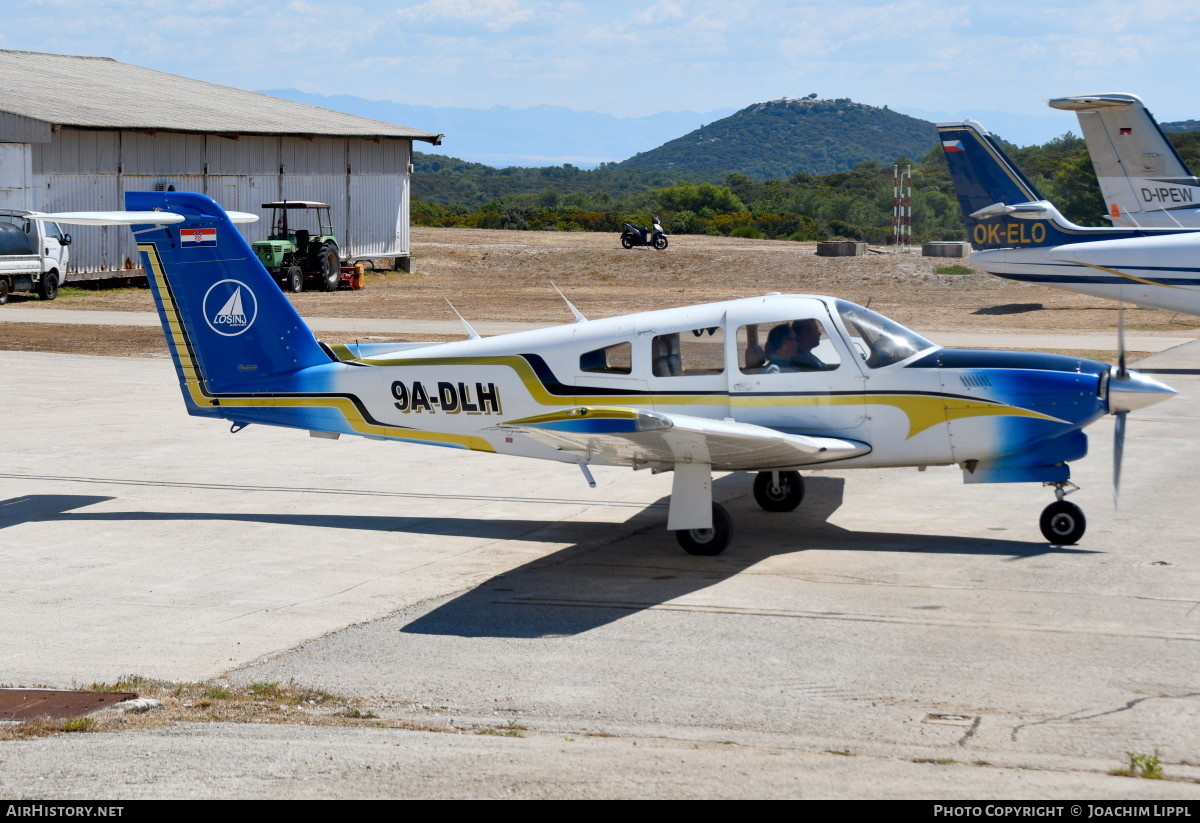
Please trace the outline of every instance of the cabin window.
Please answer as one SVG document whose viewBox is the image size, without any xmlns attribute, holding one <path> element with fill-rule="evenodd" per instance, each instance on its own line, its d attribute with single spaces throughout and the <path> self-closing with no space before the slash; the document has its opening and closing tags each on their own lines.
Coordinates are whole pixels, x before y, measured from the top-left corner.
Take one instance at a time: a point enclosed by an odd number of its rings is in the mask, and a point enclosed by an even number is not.
<svg viewBox="0 0 1200 823">
<path fill-rule="evenodd" d="M 626 374 L 631 374 L 631 360 L 632 346 L 628 341 L 583 353 L 580 358 L 580 371 L 589 373 Z"/>
<path fill-rule="evenodd" d="M 655 376 L 718 375 L 724 373 L 724 332 L 720 325 L 655 336 L 652 341 L 652 371 Z"/>
<path fill-rule="evenodd" d="M 741 372 L 747 374 L 767 374 L 834 370 L 840 365 L 841 359 L 830 339 L 825 325 L 815 318 L 803 318 L 790 321 L 749 325 L 740 327 L 737 334 L 737 349 L 739 353 Z"/>
</svg>

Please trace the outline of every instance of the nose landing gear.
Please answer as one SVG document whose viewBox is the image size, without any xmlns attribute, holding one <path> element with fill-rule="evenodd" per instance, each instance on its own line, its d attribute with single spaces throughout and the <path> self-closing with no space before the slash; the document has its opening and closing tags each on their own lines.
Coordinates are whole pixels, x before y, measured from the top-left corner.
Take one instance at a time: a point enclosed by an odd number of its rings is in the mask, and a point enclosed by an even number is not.
<svg viewBox="0 0 1200 823">
<path fill-rule="evenodd" d="M 1043 535 L 1050 543 L 1058 545 L 1069 545 L 1077 543 L 1084 535 L 1086 528 L 1086 519 L 1080 507 L 1063 499 L 1066 495 L 1078 490 L 1078 486 L 1068 481 L 1044 484 L 1054 486 L 1056 501 L 1045 508 L 1040 518 L 1039 525 Z"/>
</svg>

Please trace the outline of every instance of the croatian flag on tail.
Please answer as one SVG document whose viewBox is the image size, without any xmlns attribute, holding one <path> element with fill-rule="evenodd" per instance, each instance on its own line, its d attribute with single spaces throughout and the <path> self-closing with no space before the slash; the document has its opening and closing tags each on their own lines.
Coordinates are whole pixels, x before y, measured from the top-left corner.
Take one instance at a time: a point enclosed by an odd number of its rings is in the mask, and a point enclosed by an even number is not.
<svg viewBox="0 0 1200 823">
<path fill-rule="evenodd" d="M 208 247 L 215 247 L 217 244 L 217 232 L 216 228 L 180 229 L 180 236 L 181 246 L 185 248 Z"/>
</svg>

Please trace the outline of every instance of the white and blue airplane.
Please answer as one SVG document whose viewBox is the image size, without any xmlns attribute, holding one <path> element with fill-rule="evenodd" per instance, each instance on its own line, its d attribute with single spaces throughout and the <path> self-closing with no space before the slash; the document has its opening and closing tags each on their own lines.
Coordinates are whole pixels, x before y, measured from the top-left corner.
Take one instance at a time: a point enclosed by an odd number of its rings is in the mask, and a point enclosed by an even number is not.
<svg viewBox="0 0 1200 823">
<path fill-rule="evenodd" d="M 1044 354 L 945 349 L 864 307 L 831 297 L 778 294 L 594 320 L 573 309 L 577 321 L 560 327 L 444 343 L 330 345 L 317 340 L 218 204 L 199 193 L 130 192 L 123 213 L 43 216 L 70 224 L 76 218 L 133 226 L 189 414 L 229 421 L 233 432 L 253 423 L 294 428 L 322 437 L 348 435 L 574 463 L 593 486 L 589 464 L 616 465 L 673 474 L 667 526 L 689 554 L 716 555 L 729 545 L 733 528 L 726 510 L 712 501 L 712 472 L 755 472 L 754 498 L 765 511 L 791 511 L 800 504 L 805 490 L 799 470 L 959 465 L 966 483 L 1034 482 L 1052 486 L 1057 499 L 1041 514 L 1041 531 L 1052 544 L 1073 544 L 1085 533 L 1084 513 L 1063 497 L 1072 490 L 1069 463 L 1087 455 L 1086 426 L 1107 414 L 1118 415 L 1165 399 L 1175 392 L 1151 378 L 1091 360 Z"/>
<path fill-rule="evenodd" d="M 973 251 L 971 262 L 991 274 L 1008 279 L 1040 283 L 1064 289 L 1155 308 L 1200 315 L 1200 234 L 1193 230 L 1159 228 L 1081 227 L 1067 220 L 1013 164 L 990 134 L 979 123 L 969 121 L 941 124 L 937 127 Z"/>
<path fill-rule="evenodd" d="M 1139 97 L 1122 92 L 1054 98 L 1048 101 L 1050 107 L 1076 113 L 1108 212 L 1107 216 L 1114 226 L 1149 228 L 1200 228 L 1200 180 L 1192 174 L 1172 143 Z"/>
</svg>

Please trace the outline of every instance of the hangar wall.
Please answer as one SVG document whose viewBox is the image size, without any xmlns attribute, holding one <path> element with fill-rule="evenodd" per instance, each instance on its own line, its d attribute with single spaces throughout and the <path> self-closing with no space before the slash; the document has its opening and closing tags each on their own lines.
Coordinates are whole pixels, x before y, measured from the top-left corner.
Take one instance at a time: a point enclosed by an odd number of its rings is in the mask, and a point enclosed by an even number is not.
<svg viewBox="0 0 1200 823">
<path fill-rule="evenodd" d="M 52 212 L 124 209 L 124 192 L 168 187 L 205 193 L 226 208 L 260 214 L 262 220 L 239 227 L 249 241 L 266 238 L 271 215 L 260 208 L 261 203 L 279 199 L 313 200 L 329 203 L 344 258 L 409 256 L 409 173 L 411 140 L 392 138 L 370 139 L 239 135 L 227 137 L 184 133 L 89 130 L 63 127 L 47 142 L 27 143 L 33 177 L 24 208 Z M 120 272 L 140 273 L 140 263 L 132 236 L 126 228 L 73 226 L 72 262 L 66 280 L 94 279 Z"/>
</svg>

